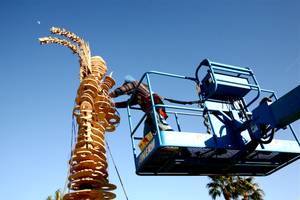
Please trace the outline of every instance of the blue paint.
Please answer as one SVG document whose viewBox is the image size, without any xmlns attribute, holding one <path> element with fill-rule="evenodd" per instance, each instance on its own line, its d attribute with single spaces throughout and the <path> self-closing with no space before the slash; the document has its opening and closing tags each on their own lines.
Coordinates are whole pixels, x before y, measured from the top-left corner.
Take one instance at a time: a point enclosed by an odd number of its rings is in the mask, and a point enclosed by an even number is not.
<svg viewBox="0 0 300 200">
<path fill-rule="evenodd" d="M 149 86 L 152 108 L 147 112 L 156 112 L 156 107 L 164 107 L 171 110 L 168 114 L 174 114 L 178 131 L 160 131 L 157 124 L 153 139 L 142 152 L 137 153 L 134 144 L 141 139 L 134 136 L 145 118 L 146 114 L 138 121 L 134 128 L 132 124 L 130 109 L 137 109 L 128 105 L 129 121 L 137 174 L 142 175 L 252 175 L 261 176 L 268 175 L 300 158 L 300 148 L 299 141 L 290 125 L 290 132 L 294 136 L 295 141 L 273 139 L 274 134 L 279 132 L 282 127 L 282 120 L 287 125 L 293 121 L 285 121 L 291 117 L 294 121 L 299 119 L 299 111 L 284 108 L 289 104 L 297 104 L 300 90 L 296 89 L 278 100 L 273 91 L 260 88 L 251 69 L 212 62 L 206 59 L 202 61 L 196 70 L 196 78 L 154 71 L 146 72 L 140 80 L 140 84 L 145 78 Z M 198 97 L 203 101 L 200 108 L 178 105 L 154 104 L 150 76 L 170 77 L 176 79 L 183 79 L 200 84 L 201 90 Z M 180 115 L 202 117 L 204 112 L 207 113 L 207 125 L 211 130 L 211 134 L 205 133 L 185 132 L 180 125 Z M 198 74 L 203 66 L 208 69 L 200 82 Z M 260 103 L 259 99 L 265 97 L 273 98 L 273 102 Z M 253 111 L 249 110 L 249 105 L 257 106 Z M 201 126 L 200 122 L 194 126 Z M 280 113 L 285 109 L 284 115 Z M 260 96 L 264 94 L 269 96 Z"/>
</svg>

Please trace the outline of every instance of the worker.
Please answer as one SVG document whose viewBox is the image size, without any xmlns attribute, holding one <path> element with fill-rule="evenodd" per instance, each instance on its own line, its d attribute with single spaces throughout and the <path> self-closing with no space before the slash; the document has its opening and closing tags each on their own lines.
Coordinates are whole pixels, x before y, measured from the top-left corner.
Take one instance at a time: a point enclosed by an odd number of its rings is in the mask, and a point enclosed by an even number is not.
<svg viewBox="0 0 300 200">
<path fill-rule="evenodd" d="M 139 85 L 139 81 L 135 80 L 131 75 L 126 75 L 123 85 L 117 88 L 109 94 L 110 97 L 115 98 L 125 94 L 130 95 L 135 93 L 130 105 L 136 105 L 138 104 L 143 112 L 148 113 L 144 124 L 144 136 L 150 132 L 154 133 L 156 132 L 156 128 L 155 124 L 153 111 L 150 111 L 151 105 L 150 91 L 147 84 L 143 83 Z M 160 130 L 167 131 L 172 131 L 172 129 L 165 120 L 169 117 L 168 116 L 164 108 L 156 108 L 156 113 L 157 123 Z M 153 94 L 154 104 L 163 104 L 162 96 L 161 98 L 158 94 Z M 122 102 L 115 102 L 116 108 L 123 108 L 127 107 L 127 100 Z"/>
</svg>

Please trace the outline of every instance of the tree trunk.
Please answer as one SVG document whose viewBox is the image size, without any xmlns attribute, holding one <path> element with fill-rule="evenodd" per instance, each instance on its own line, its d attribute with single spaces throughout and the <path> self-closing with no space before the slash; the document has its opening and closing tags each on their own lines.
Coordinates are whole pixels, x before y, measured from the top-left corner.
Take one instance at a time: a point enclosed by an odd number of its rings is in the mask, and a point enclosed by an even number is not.
<svg viewBox="0 0 300 200">
<path fill-rule="evenodd" d="M 227 193 L 222 194 L 224 195 L 225 200 L 230 200 L 231 199 L 231 195 Z"/>
<path fill-rule="evenodd" d="M 248 195 L 244 195 L 242 200 L 248 200 L 249 198 L 249 196 Z"/>
</svg>

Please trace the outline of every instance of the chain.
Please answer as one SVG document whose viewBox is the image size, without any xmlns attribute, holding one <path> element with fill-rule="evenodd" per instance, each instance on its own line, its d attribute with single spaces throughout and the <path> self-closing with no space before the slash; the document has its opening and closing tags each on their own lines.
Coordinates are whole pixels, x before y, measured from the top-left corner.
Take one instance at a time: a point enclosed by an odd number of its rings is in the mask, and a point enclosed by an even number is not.
<svg viewBox="0 0 300 200">
<path fill-rule="evenodd" d="M 207 133 L 210 134 L 211 134 L 211 128 L 209 120 L 208 112 L 206 109 L 203 113 L 204 122 L 203 123 L 204 125 L 207 129 Z"/>
</svg>

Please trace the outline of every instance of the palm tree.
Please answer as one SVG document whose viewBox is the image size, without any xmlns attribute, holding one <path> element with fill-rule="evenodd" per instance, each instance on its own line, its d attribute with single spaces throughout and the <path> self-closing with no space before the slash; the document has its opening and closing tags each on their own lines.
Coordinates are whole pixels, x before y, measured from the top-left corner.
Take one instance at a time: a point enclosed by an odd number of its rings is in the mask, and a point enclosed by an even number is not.
<svg viewBox="0 0 300 200">
<path fill-rule="evenodd" d="M 240 191 L 240 195 L 244 197 L 243 198 L 242 200 L 250 200 L 248 199 L 255 200 L 263 200 L 264 193 L 262 189 L 260 188 L 258 184 L 254 182 L 254 178 L 252 177 L 247 177 L 241 178 L 243 177 L 238 177 L 238 181 L 237 179 L 239 189 Z"/>
<path fill-rule="evenodd" d="M 208 183 L 206 186 L 209 190 L 209 195 L 213 198 L 211 199 L 215 200 L 217 196 L 221 196 L 222 192 L 222 189 L 221 191 L 222 186 L 212 178 L 211 177 L 212 181 L 213 182 Z"/>
<path fill-rule="evenodd" d="M 57 190 L 55 193 L 55 200 L 63 200 L 60 190 Z M 52 200 L 52 196 L 48 196 L 46 200 Z"/>
<path fill-rule="evenodd" d="M 234 194 L 236 194 L 235 180 L 234 180 L 235 178 L 231 176 L 209 176 L 209 177 L 211 180 L 212 181 L 205 186 L 209 189 L 209 195 L 215 200 L 217 196 L 221 196 L 221 193 L 225 199 L 226 200 L 231 200 L 229 199 L 238 197 Z"/>
<path fill-rule="evenodd" d="M 257 189 L 256 188 L 250 196 L 251 199 L 256 200 L 263 200 L 264 192 L 262 189 L 258 188 Z"/>
<path fill-rule="evenodd" d="M 242 200 L 263 200 L 264 193 L 257 183 L 254 182 L 254 178 L 252 177 L 229 176 L 210 176 L 211 182 L 206 185 L 206 186 L 209 190 L 209 194 L 212 198 L 214 200 L 219 196 L 223 195 L 224 199 L 227 200 L 233 199 L 237 199 L 242 196 Z"/>
</svg>

